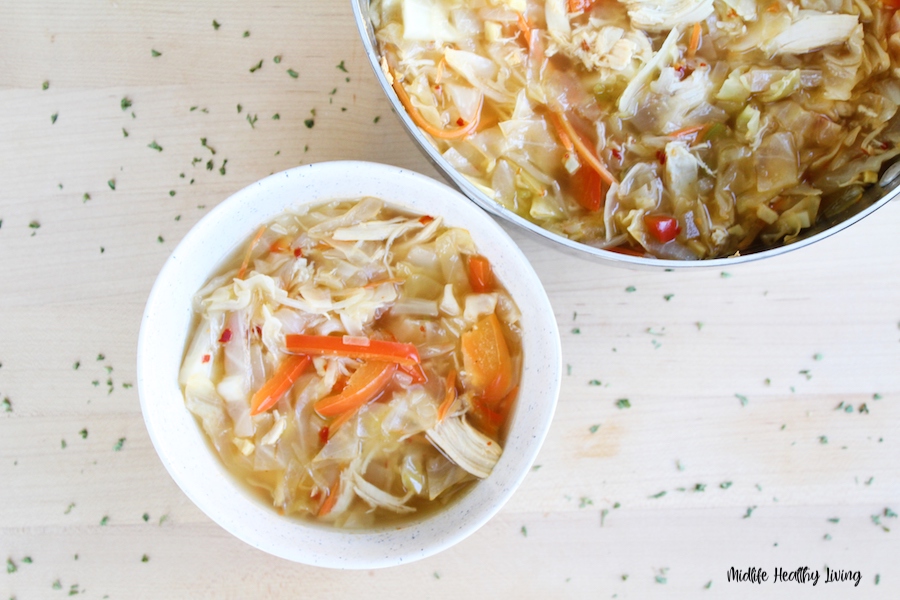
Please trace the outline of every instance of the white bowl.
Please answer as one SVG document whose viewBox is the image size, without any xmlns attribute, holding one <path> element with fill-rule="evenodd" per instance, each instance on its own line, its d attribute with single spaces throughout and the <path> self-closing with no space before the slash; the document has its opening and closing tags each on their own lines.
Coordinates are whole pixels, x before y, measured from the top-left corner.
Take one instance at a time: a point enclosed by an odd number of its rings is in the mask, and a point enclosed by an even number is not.
<svg viewBox="0 0 900 600">
<path fill-rule="evenodd" d="M 166 469 L 186 495 L 211 519 L 244 542 L 279 557 L 312 565 L 339 568 L 376 568 L 411 562 L 437 553 L 473 533 L 499 511 L 528 473 L 550 426 L 559 392 L 561 376 L 561 352 L 557 325 L 548 298 L 528 260 L 501 227 L 457 191 L 420 174 L 381 164 L 348 161 L 304 165 L 263 179 L 227 198 L 191 229 L 166 262 L 150 294 L 142 320 L 137 353 L 137 380 L 143 415 L 151 439 Z M 194 417 L 186 408 L 177 378 L 192 320 L 191 298 L 230 254 L 258 228 L 293 205 L 372 196 L 417 213 L 443 216 L 448 225 L 466 228 L 522 311 L 523 371 L 519 394 L 502 456 L 490 476 L 448 507 L 427 518 L 397 528 L 355 532 L 332 529 L 281 516 L 238 483 L 215 454 Z"/>
</svg>

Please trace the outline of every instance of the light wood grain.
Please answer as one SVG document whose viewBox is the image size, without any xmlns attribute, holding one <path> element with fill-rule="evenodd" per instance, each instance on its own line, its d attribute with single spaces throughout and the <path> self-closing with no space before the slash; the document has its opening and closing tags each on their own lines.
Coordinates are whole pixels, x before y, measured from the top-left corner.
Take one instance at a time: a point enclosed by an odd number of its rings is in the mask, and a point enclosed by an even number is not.
<svg viewBox="0 0 900 600">
<path fill-rule="evenodd" d="M 0 394 L 10 400 L 13 412 L 0 414 L 0 560 L 10 557 L 18 571 L 0 577 L 0 598 L 51 598 L 82 590 L 85 598 L 395 598 L 413 591 L 430 597 L 571 598 L 897 598 L 900 522 L 884 516 L 885 507 L 900 512 L 900 407 L 900 203 L 892 203 L 850 229 L 802 251 L 720 272 L 634 272 L 567 256 L 544 243 L 511 229 L 546 286 L 561 329 L 566 374 L 556 417 L 535 470 L 496 519 L 463 543 L 435 557 L 407 566 L 372 572 L 338 572 L 305 567 L 269 557 L 226 534 L 191 504 L 163 470 L 144 429 L 135 387 L 135 348 L 144 302 L 161 264 L 190 226 L 229 194 L 270 173 L 303 163 L 346 158 L 387 162 L 438 176 L 408 138 L 379 90 L 358 41 L 348 2 L 231 2 L 4 0 L 0 4 Z M 796 568 L 861 570 L 861 586 L 727 583 L 728 567 Z M 632 408 L 616 408 L 627 397 Z"/>
</svg>

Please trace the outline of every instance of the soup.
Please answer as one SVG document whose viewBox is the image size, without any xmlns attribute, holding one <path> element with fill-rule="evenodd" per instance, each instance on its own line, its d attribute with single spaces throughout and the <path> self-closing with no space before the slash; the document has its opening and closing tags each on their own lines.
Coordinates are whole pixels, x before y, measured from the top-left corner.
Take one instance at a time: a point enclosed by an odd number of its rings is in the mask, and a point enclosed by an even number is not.
<svg viewBox="0 0 900 600">
<path fill-rule="evenodd" d="M 231 262 L 199 291 L 195 300 L 197 323 L 186 351 L 179 379 L 186 402 L 228 470 L 283 513 L 345 528 L 370 528 L 421 516 L 443 506 L 490 473 L 502 454 L 502 435 L 518 390 L 522 359 L 518 309 L 464 229 L 445 227 L 441 218 L 406 214 L 371 197 L 356 201 L 337 201 L 287 212 L 260 229 Z"/>
<path fill-rule="evenodd" d="M 500 205 L 554 233 L 588 245 L 641 256 L 688 260 L 738 255 L 794 240 L 805 229 L 837 215 L 861 198 L 865 187 L 875 182 L 884 163 L 900 154 L 897 108 L 900 103 L 900 17 L 897 0 L 665 0 L 373 0 L 370 11 L 382 57 L 382 68 L 414 122 L 427 134 L 450 165 Z"/>
</svg>

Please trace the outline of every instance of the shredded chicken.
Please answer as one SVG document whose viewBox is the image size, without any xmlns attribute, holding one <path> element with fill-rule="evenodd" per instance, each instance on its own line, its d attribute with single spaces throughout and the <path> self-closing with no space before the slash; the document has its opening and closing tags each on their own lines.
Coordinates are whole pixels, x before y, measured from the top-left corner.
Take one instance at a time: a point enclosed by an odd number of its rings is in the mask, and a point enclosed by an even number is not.
<svg viewBox="0 0 900 600">
<path fill-rule="evenodd" d="M 670 30 L 680 25 L 694 23 L 703 21 L 713 13 L 713 0 L 622 0 L 628 9 L 628 14 L 635 29 L 657 32 Z"/>
<path fill-rule="evenodd" d="M 849 40 L 854 31 L 858 26 L 858 19 L 856 15 L 840 14 L 826 14 L 813 11 L 800 11 L 797 19 L 786 29 L 773 38 L 767 45 L 768 50 L 776 55 L 787 54 L 803 54 L 818 49 L 845 43 Z"/>
</svg>

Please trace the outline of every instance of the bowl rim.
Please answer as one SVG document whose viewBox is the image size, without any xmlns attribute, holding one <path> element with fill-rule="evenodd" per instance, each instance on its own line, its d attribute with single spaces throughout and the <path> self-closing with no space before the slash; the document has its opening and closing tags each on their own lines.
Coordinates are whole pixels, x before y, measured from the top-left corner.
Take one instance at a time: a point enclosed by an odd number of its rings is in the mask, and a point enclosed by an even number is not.
<svg viewBox="0 0 900 600">
<path fill-rule="evenodd" d="M 150 292 L 142 318 L 137 347 L 137 383 L 143 419 L 154 448 L 175 483 L 201 511 L 232 535 L 259 549 L 295 562 L 334 568 L 378 568 L 411 562 L 437 553 L 470 536 L 501 510 L 527 476 L 549 430 L 559 395 L 562 368 L 561 343 L 555 316 L 545 290 L 529 261 L 501 226 L 457 191 L 444 184 L 416 172 L 379 163 L 359 161 L 333 161 L 300 166 L 270 176 L 249 185 L 229 196 L 198 221 L 178 244 L 164 264 Z M 512 425 L 505 446 L 524 450 L 510 460 L 515 468 L 479 482 L 450 508 L 397 527 L 356 531 L 337 530 L 278 516 L 270 506 L 249 497 L 249 492 L 235 495 L 237 508 L 245 517 L 249 510 L 269 528 L 274 524 L 295 533 L 301 529 L 321 544 L 316 548 L 300 548 L 257 536 L 237 521 L 234 512 L 210 502 L 209 495 L 186 476 L 185 457 L 174 456 L 169 428 L 174 423 L 161 413 L 163 401 L 155 396 L 168 386 L 154 379 L 155 372 L 164 369 L 155 363 L 160 351 L 153 348 L 163 336 L 156 329 L 170 289 L 185 270 L 181 257 L 202 248 L 212 226 L 241 217 L 241 209 L 253 204 L 249 214 L 254 214 L 254 198 L 263 196 L 264 209 L 240 228 L 252 233 L 262 222 L 268 222 L 289 207 L 368 195 L 365 191 L 358 195 L 315 195 L 302 198 L 303 190 L 312 191 L 318 179 L 336 176 L 354 169 L 359 186 L 378 188 L 376 180 L 421 190 L 424 196 L 442 200 L 441 209 L 435 201 L 433 213 L 454 221 L 447 225 L 468 227 L 474 220 L 473 236 L 482 251 L 487 234 L 493 237 L 491 249 L 503 246 L 503 261 L 495 265 L 504 284 L 512 283 L 510 274 L 522 279 L 514 285 L 519 289 L 529 285 L 529 313 L 522 304 L 523 299 L 512 294 L 522 310 L 524 320 L 536 323 L 544 330 L 538 357 L 550 357 L 547 363 L 524 365 L 522 379 L 541 377 L 546 393 L 536 403 L 530 396 L 520 395 L 517 404 L 528 398 L 528 412 L 534 403 L 537 413 L 534 427 L 514 439 Z M 360 556 L 335 556 L 321 551 L 322 543 L 336 545 L 338 538 L 375 545 L 385 542 L 399 530 L 405 534 L 402 553 Z M 191 463 L 202 462 L 201 468 L 223 478 L 223 486 L 231 490 L 243 488 L 225 469 L 211 445 L 206 444 L 208 457 L 191 456 Z M 175 382 L 183 414 L 172 416 L 183 423 L 185 414 L 200 437 L 206 438 L 195 418 L 185 408 L 176 372 L 168 374 Z M 482 488 L 491 505 L 470 507 L 466 499 Z M 288 200 L 265 200 L 279 185 L 296 193 Z M 190 329 L 174 337 L 178 346 L 177 362 L 180 366 Z M 214 258 L 212 268 L 205 271 L 206 280 L 230 253 L 226 251 Z M 523 331 L 523 347 L 528 343 L 538 340 L 538 332 Z M 231 246 L 231 252 L 251 234 L 235 241 L 220 240 L 218 246 Z M 384 199 L 389 204 L 418 212 L 422 211 L 394 199 Z M 446 518 L 465 506 L 467 512 L 456 521 Z M 179 313 L 193 313 L 190 305 L 169 310 Z M 184 293 L 191 299 L 202 282 Z M 436 528 L 454 526 L 435 535 Z M 515 424 L 520 416 L 513 414 Z"/>
<path fill-rule="evenodd" d="M 861 202 L 858 211 L 835 223 L 815 224 L 805 236 L 791 243 L 751 253 L 699 260 L 675 260 L 632 256 L 595 247 L 575 241 L 545 229 L 507 209 L 488 197 L 453 167 L 440 153 L 410 117 L 397 96 L 380 65 L 371 19 L 367 18 L 370 0 L 350 0 L 358 32 L 373 71 L 395 114 L 420 150 L 437 170 L 472 201 L 488 212 L 521 228 L 531 235 L 571 255 L 601 260 L 607 264 L 634 269 L 695 269 L 722 268 L 782 255 L 793 250 L 803 248 L 837 233 L 861 220 L 900 195 L 900 179 L 867 188 L 868 204 Z M 876 192 L 878 187 L 882 188 L 880 197 Z"/>
</svg>

